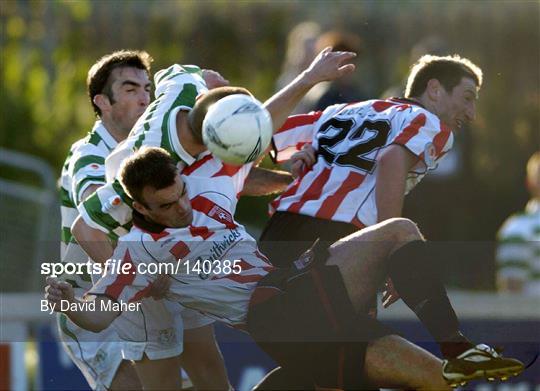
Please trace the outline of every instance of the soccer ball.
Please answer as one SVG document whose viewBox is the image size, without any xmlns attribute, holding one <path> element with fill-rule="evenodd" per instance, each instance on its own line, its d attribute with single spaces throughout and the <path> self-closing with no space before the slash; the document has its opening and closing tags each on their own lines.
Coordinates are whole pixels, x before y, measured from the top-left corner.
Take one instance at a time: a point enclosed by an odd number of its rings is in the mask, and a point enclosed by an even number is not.
<svg viewBox="0 0 540 391">
<path fill-rule="evenodd" d="M 202 131 L 203 142 L 214 155 L 226 163 L 237 165 L 242 165 L 254 161 L 265 151 L 269 144 L 273 133 L 272 120 L 270 114 L 259 101 L 248 95 L 240 94 L 234 94 L 222 98 L 210 107 L 203 122 Z"/>
</svg>

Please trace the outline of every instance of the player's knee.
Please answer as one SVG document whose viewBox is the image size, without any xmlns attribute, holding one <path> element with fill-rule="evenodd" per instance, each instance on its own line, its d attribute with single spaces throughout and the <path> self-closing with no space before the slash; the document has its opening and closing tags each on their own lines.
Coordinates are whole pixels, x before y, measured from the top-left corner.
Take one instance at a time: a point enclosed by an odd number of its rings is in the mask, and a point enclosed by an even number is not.
<svg viewBox="0 0 540 391">
<path fill-rule="evenodd" d="M 406 242 L 417 240 L 423 240 L 423 237 L 417 225 L 412 220 L 404 218 L 393 218 L 386 221 L 386 224 L 389 230 L 391 230 L 394 240 L 401 243 Z"/>
</svg>

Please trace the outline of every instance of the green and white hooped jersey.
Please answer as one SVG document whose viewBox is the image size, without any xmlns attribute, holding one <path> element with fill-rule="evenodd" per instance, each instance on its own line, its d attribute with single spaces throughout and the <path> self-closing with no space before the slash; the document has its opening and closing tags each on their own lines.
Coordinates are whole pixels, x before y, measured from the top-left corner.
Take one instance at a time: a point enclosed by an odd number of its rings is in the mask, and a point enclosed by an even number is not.
<svg viewBox="0 0 540 391">
<path fill-rule="evenodd" d="M 88 258 L 72 236 L 71 227 L 78 215 L 77 205 L 81 203 L 81 196 L 90 185 L 105 185 L 105 160 L 117 144 L 116 140 L 111 136 L 99 119 L 89 134 L 84 138 L 79 140 L 73 144 L 64 163 L 59 181 L 61 204 L 61 221 L 62 225 L 61 240 L 61 262 L 86 262 Z M 71 275 L 65 278 L 76 288 L 91 287 L 90 277 L 86 275 Z"/>
<path fill-rule="evenodd" d="M 198 95 L 207 91 L 201 69 L 196 66 L 175 64 L 156 73 L 154 77 L 156 99 L 149 106 L 134 126 L 127 139 L 120 143 L 107 159 L 105 165 L 107 184 L 79 205 L 79 212 L 87 224 L 108 234 L 110 238 L 114 240 L 128 232 L 131 226 L 131 201 L 116 179 L 118 171 L 123 160 L 133 154 L 143 146 L 160 147 L 168 151 L 176 162 L 182 166 L 190 166 L 197 160 L 187 153 L 182 146 L 178 138 L 176 126 L 176 116 L 179 110 L 191 110 Z"/>
<path fill-rule="evenodd" d="M 524 285 L 523 292 L 528 295 L 540 297 L 540 202 L 536 200 L 532 200 L 528 203 L 524 212 L 512 216 L 507 219 L 501 228 L 498 234 L 497 263 L 498 274 L 502 277 L 509 277 L 523 281 Z"/>
</svg>

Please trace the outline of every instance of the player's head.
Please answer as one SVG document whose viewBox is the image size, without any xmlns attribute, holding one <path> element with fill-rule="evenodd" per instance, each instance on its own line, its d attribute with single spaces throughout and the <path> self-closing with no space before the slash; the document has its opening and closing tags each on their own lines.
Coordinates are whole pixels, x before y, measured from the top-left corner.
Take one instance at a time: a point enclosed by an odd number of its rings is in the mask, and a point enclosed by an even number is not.
<svg viewBox="0 0 540 391">
<path fill-rule="evenodd" d="M 188 115 L 189 126 L 195 140 L 201 145 L 203 145 L 202 134 L 202 125 L 205 117 L 211 105 L 215 103 L 219 100 L 227 96 L 235 94 L 239 94 L 252 95 L 246 88 L 227 86 L 225 87 L 220 87 L 210 90 L 206 93 L 199 96 L 193 108 Z"/>
<path fill-rule="evenodd" d="M 123 162 L 120 172 L 120 181 L 124 189 L 133 200 L 133 208 L 151 222 L 157 223 L 167 227 L 176 228 L 188 226 L 192 222 L 193 214 L 185 183 L 180 176 L 174 161 L 166 150 L 154 147 L 148 147 L 141 149 Z"/>
<path fill-rule="evenodd" d="M 412 67 L 407 82 L 405 97 L 418 99 L 429 110 L 439 117 L 439 119 L 452 128 L 458 128 L 474 119 L 476 115 L 476 101 L 482 82 L 482 72 L 480 68 L 467 59 L 456 55 L 443 57 L 430 55 L 424 55 Z"/>
<path fill-rule="evenodd" d="M 95 63 L 90 69 L 87 76 L 87 83 L 88 93 L 96 115 L 123 131 L 128 133 L 150 102 L 151 83 L 149 77 L 152 58 L 146 51 L 120 50 L 104 56 Z"/>
<path fill-rule="evenodd" d="M 530 158 L 527 163 L 527 186 L 532 197 L 540 199 L 540 151 L 536 151 Z"/>
</svg>

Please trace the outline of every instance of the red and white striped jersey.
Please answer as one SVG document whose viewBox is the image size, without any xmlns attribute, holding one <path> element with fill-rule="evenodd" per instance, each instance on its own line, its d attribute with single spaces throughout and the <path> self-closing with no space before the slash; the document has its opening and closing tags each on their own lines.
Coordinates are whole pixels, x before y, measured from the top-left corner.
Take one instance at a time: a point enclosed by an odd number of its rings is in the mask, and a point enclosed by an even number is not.
<svg viewBox="0 0 540 391">
<path fill-rule="evenodd" d="M 148 296 L 150 284 L 158 274 L 152 274 L 150 264 L 168 264 L 176 266 L 174 272 L 169 272 L 172 282 L 168 299 L 213 318 L 235 326 L 240 326 L 245 324 L 251 294 L 259 280 L 273 268 L 259 251 L 256 242 L 233 217 L 236 195 L 235 190 L 227 184 L 227 177 L 221 177 L 210 181 L 205 177 L 183 176 L 192 205 L 194 218 L 192 224 L 186 228 L 156 228 L 136 222 L 130 233 L 120 238 L 113 259 L 121 259 L 122 264 L 128 264 L 124 273 L 118 273 L 118 267 L 108 270 L 88 293 L 105 295 L 119 302 L 134 302 Z"/>
<path fill-rule="evenodd" d="M 377 223 L 377 210 L 375 200 L 375 186 L 377 170 L 377 157 L 384 148 L 392 144 L 401 145 L 420 158 L 419 162 L 408 174 L 405 195 L 423 178 L 428 171 L 436 168 L 438 162 L 452 146 L 453 138 L 452 131 L 434 115 L 415 102 L 405 99 L 391 98 L 387 100 L 372 100 L 358 103 L 333 105 L 323 111 L 290 117 L 273 138 L 275 157 L 278 162 L 285 162 L 306 143 L 311 143 L 318 153 L 316 163 L 292 183 L 287 190 L 270 204 L 270 211 L 286 211 L 331 220 L 351 223 L 361 227 Z"/>
</svg>

